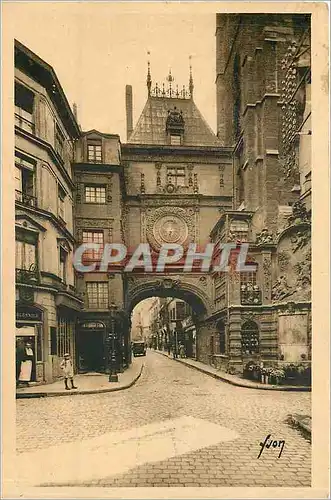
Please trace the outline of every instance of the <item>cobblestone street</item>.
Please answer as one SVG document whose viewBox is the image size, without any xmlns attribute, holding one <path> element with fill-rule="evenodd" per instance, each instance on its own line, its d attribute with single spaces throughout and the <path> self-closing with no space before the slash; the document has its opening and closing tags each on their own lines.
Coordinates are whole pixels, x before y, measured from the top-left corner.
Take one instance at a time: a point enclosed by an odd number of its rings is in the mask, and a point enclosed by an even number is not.
<svg viewBox="0 0 331 500">
<path fill-rule="evenodd" d="M 65 482 L 69 485 L 130 486 L 256 486 L 280 487 L 310 486 L 310 443 L 300 433 L 285 422 L 288 415 L 294 413 L 310 415 L 310 393 L 298 392 L 263 391 L 232 386 L 177 363 L 159 354 L 148 351 L 142 377 L 132 388 L 116 393 L 85 395 L 72 397 L 56 397 L 17 401 L 17 443 L 18 459 L 24 456 L 32 459 L 37 450 L 61 450 L 62 444 L 77 446 L 78 458 L 80 444 L 92 438 L 102 438 L 110 433 L 129 431 L 148 425 L 157 425 L 185 417 L 192 417 L 197 420 L 222 427 L 224 435 L 229 434 L 229 439 L 215 440 L 215 444 L 198 445 L 189 452 L 182 453 L 180 448 L 169 458 L 157 462 L 158 455 L 148 461 L 121 474 L 114 473 L 110 465 L 107 473 L 104 464 L 99 479 Z M 282 455 L 278 459 L 279 449 L 265 448 L 259 460 L 260 445 L 270 433 L 273 440 L 286 440 Z"/>
</svg>

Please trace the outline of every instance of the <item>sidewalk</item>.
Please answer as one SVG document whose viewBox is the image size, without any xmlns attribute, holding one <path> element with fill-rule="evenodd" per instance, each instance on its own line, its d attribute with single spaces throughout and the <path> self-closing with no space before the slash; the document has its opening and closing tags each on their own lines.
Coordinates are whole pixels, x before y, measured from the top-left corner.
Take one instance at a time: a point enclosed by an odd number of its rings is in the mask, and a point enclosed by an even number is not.
<svg viewBox="0 0 331 500">
<path fill-rule="evenodd" d="M 91 372 L 87 374 L 77 375 L 74 378 L 75 385 L 79 388 L 76 390 L 65 390 L 63 377 L 60 379 L 50 384 L 37 385 L 32 387 L 20 388 L 16 389 L 16 399 L 61 396 L 70 396 L 86 394 L 103 393 L 122 390 L 132 387 L 141 375 L 144 365 L 144 358 L 138 357 L 133 359 L 132 363 L 126 371 L 118 374 L 119 382 L 108 382 L 108 375 Z"/>
<path fill-rule="evenodd" d="M 192 359 L 186 358 L 183 359 L 181 358 L 174 359 L 172 355 L 168 355 L 168 353 L 163 351 L 154 351 L 176 361 L 184 364 L 189 367 L 233 385 L 243 387 L 264 390 L 291 391 L 299 391 L 310 392 L 312 387 L 302 386 L 289 386 L 264 384 L 248 380 L 235 375 L 231 375 L 227 373 L 220 371 L 213 367 Z"/>
</svg>

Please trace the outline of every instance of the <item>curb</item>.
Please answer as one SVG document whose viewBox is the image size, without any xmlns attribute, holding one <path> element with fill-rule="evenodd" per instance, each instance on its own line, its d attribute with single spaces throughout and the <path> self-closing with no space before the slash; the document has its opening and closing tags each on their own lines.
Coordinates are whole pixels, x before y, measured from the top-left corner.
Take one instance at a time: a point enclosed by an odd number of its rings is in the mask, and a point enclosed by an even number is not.
<svg viewBox="0 0 331 500">
<path fill-rule="evenodd" d="M 138 373 L 130 382 L 125 385 L 118 387 L 108 388 L 104 389 L 86 390 L 71 392 L 41 392 L 35 393 L 29 392 L 21 393 L 16 393 L 16 399 L 28 399 L 48 397 L 58 397 L 83 395 L 92 394 L 97 394 L 115 392 L 127 389 L 133 386 L 141 376 L 144 366 L 145 366 L 143 362 Z"/>
<path fill-rule="evenodd" d="M 311 426 L 306 425 L 304 421 L 303 421 L 302 416 L 298 415 L 289 415 L 287 422 L 289 424 L 293 427 L 299 429 L 304 436 L 309 438 L 311 441 Z"/>
<path fill-rule="evenodd" d="M 223 381 L 229 384 L 236 386 L 253 389 L 274 391 L 311 392 L 311 387 L 307 386 L 283 386 L 254 383 L 248 383 L 244 381 L 238 380 L 229 379 L 225 377 L 218 373 L 214 373 L 210 372 L 202 367 L 196 366 L 186 362 L 181 359 L 175 359 L 171 358 L 165 353 L 158 351 L 154 351 L 172 360 L 178 362 L 190 368 L 194 369 L 212 377 Z"/>
</svg>

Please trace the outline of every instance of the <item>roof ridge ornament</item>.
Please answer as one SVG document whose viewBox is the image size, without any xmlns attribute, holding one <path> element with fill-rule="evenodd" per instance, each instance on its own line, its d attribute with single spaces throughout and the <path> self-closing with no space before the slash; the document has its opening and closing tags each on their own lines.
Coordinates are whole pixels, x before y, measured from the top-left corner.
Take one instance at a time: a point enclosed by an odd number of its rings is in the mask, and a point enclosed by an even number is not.
<svg viewBox="0 0 331 500">
<path fill-rule="evenodd" d="M 151 90 L 152 82 L 150 68 L 150 61 L 149 57 L 150 55 L 150 51 L 147 52 L 148 58 L 148 63 L 147 61 L 148 66 L 147 77 L 147 82 L 148 96 L 152 95 L 151 94 Z"/>
<path fill-rule="evenodd" d="M 151 88 L 152 82 L 150 72 L 150 65 L 148 60 L 147 88 L 148 86 L 148 96 L 155 97 L 161 97 L 181 99 L 191 99 L 193 96 L 193 87 L 194 89 L 192 74 L 192 69 L 190 65 L 190 71 L 189 89 L 188 91 L 184 84 L 180 91 L 177 83 L 175 89 L 173 84 L 175 80 L 174 76 L 172 74 L 171 67 L 169 70 L 168 76 L 166 77 L 167 85 L 163 82 L 162 87 L 157 83 L 155 83 L 155 87 Z"/>
<path fill-rule="evenodd" d="M 192 62 L 192 57 L 190 54 L 189 59 L 190 62 L 189 67 L 189 87 L 190 97 L 193 98 L 193 94 L 194 86 L 192 72 L 192 65 L 191 60 Z"/>
</svg>

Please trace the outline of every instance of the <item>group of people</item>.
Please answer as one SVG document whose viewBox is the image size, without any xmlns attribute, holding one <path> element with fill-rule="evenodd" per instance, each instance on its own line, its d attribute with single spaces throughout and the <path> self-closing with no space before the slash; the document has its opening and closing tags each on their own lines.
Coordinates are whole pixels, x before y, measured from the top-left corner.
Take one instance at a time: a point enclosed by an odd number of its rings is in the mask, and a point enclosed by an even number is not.
<svg viewBox="0 0 331 500">
<path fill-rule="evenodd" d="M 186 358 L 186 354 L 185 347 L 183 343 L 178 343 L 178 346 L 174 345 L 172 350 L 174 359 L 175 358 L 178 358 L 178 354 L 180 358 Z M 170 356 L 170 344 L 168 347 L 168 353 Z"/>
<path fill-rule="evenodd" d="M 23 386 L 29 386 L 29 384 L 32 380 L 35 369 L 35 360 L 34 353 L 31 342 L 25 342 L 21 339 L 16 340 L 16 387 Z M 66 390 L 77 389 L 74 383 L 74 369 L 73 362 L 69 353 L 65 353 L 63 359 L 60 364 L 60 367 L 63 371 L 65 387 Z"/>
</svg>

